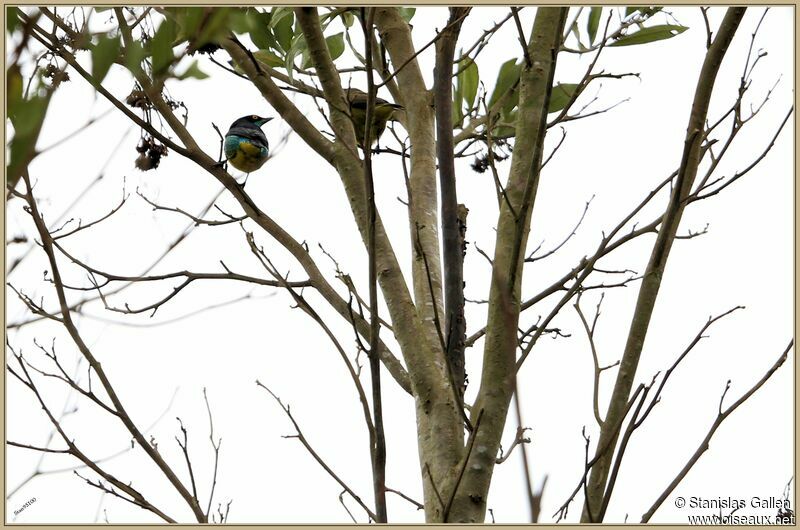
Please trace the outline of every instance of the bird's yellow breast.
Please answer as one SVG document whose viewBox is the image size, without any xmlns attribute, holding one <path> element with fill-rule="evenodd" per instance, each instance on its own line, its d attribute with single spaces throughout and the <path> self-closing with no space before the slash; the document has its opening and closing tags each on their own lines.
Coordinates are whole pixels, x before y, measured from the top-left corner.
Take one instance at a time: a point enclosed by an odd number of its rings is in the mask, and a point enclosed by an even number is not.
<svg viewBox="0 0 800 530">
<path fill-rule="evenodd" d="M 256 146 L 251 143 L 243 141 L 240 141 L 239 145 L 239 149 L 246 155 L 254 157 L 261 157 L 261 147 Z"/>
<path fill-rule="evenodd" d="M 262 156 L 261 148 L 250 143 L 241 141 L 233 157 L 228 159 L 231 165 L 237 169 L 246 173 L 250 173 L 260 168 L 265 162 L 267 158 Z"/>
</svg>

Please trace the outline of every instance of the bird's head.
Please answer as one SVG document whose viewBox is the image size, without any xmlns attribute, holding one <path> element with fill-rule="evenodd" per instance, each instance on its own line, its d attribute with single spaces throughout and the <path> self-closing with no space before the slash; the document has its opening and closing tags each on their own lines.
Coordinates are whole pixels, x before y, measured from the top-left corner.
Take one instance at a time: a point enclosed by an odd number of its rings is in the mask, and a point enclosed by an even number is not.
<svg viewBox="0 0 800 530">
<path fill-rule="evenodd" d="M 273 119 L 272 117 L 263 117 L 256 115 L 247 115 L 249 116 L 244 116 L 236 120 L 230 127 L 252 125 L 258 127 L 262 126 Z"/>
</svg>

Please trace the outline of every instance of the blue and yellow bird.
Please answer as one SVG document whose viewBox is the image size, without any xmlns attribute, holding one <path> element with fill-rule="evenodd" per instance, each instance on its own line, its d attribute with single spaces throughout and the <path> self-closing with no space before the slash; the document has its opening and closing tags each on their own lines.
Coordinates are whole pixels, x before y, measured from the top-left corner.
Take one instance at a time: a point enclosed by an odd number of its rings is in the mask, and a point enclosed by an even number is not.
<svg viewBox="0 0 800 530">
<path fill-rule="evenodd" d="M 274 118 L 250 115 L 239 118 L 232 123 L 224 139 L 224 154 L 229 163 L 235 168 L 248 174 L 257 170 L 265 163 L 269 156 L 269 143 L 261 127 Z"/>
</svg>

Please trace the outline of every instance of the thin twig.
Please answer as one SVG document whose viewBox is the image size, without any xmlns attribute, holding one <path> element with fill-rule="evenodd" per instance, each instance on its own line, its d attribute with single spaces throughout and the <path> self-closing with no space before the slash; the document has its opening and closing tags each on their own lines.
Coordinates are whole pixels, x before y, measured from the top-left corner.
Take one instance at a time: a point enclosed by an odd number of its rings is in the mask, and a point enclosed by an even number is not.
<svg viewBox="0 0 800 530">
<path fill-rule="evenodd" d="M 296 435 L 284 436 L 284 438 L 294 438 L 298 439 L 308 452 L 329 475 L 355 500 L 368 515 L 371 519 L 376 520 L 376 516 L 354 491 L 332 470 L 311 446 L 300 429 L 298 424 L 292 414 L 288 405 L 284 405 L 280 398 L 261 382 L 256 379 L 256 385 L 267 391 L 278 404 L 290 420 L 296 431 Z"/>
<path fill-rule="evenodd" d="M 782 365 L 786 360 L 789 352 L 793 345 L 794 341 L 790 340 L 786 348 L 776 361 L 758 382 L 757 382 L 737 400 L 724 410 L 722 410 L 722 402 L 730 386 L 731 381 L 729 379 L 721 399 L 718 413 L 707 434 L 693 454 L 684 466 L 642 517 L 641 522 L 646 524 L 653 515 L 685 477 L 700 458 L 709 448 L 709 443 L 716 431 L 726 418 L 763 386 Z"/>
</svg>

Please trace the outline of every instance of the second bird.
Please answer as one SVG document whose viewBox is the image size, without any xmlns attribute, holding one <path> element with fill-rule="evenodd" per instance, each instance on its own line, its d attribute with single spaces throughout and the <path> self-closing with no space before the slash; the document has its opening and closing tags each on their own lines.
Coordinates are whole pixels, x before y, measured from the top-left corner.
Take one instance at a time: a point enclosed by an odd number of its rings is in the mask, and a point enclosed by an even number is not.
<svg viewBox="0 0 800 530">
<path fill-rule="evenodd" d="M 367 103 L 367 94 L 361 90 L 350 88 L 345 91 L 349 104 L 358 146 L 364 149 L 364 144 Z M 370 132 L 370 147 L 378 140 L 383 133 L 387 125 L 388 121 L 396 119 L 396 113 L 404 108 L 400 105 L 391 103 L 383 99 L 376 97 L 373 113 L 372 126 Z"/>
</svg>

